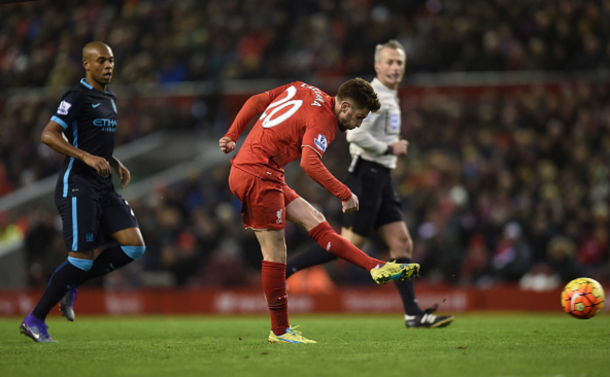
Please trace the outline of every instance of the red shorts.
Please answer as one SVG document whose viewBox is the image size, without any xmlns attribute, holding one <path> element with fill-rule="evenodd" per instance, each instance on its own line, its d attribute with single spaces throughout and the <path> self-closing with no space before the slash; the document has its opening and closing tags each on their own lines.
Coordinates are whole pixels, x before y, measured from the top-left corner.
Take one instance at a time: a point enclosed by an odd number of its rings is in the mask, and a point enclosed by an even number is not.
<svg viewBox="0 0 610 377">
<path fill-rule="evenodd" d="M 244 227 L 256 230 L 281 230 L 285 228 L 286 214 L 286 206 L 294 200 L 300 197 L 296 192 L 284 183 L 280 183 L 273 181 L 265 180 L 245 172 L 236 167 L 232 167 L 229 176 L 229 186 L 234 195 L 241 201 L 242 205 L 241 210 Z"/>
</svg>

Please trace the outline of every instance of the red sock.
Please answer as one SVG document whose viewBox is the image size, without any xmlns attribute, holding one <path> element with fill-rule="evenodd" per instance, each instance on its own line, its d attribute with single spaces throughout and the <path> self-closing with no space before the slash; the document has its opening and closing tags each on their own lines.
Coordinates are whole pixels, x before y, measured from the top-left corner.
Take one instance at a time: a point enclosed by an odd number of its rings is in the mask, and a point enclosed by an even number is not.
<svg viewBox="0 0 610 377">
<path fill-rule="evenodd" d="M 374 268 L 379 264 L 383 265 L 385 262 L 371 257 L 353 245 L 344 238 L 335 232 L 327 222 L 323 222 L 309 232 L 309 236 L 317 242 L 325 250 L 354 264 L 369 271 Z"/>
<path fill-rule="evenodd" d="M 285 278 L 286 270 L 286 265 L 281 263 L 266 261 L 262 261 L 262 283 L 268 306 L 270 312 L 272 329 L 275 335 L 281 335 L 286 332 L 286 328 L 290 327 L 288 319 L 287 299 Z"/>
</svg>

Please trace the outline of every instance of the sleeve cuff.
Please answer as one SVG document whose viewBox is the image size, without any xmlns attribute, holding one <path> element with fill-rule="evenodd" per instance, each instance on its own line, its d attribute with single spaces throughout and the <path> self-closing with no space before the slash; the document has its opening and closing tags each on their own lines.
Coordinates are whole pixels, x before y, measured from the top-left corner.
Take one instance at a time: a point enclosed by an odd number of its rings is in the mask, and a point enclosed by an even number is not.
<svg viewBox="0 0 610 377">
<path fill-rule="evenodd" d="M 50 120 L 57 123 L 63 127 L 64 129 L 64 130 L 68 128 L 68 126 L 65 121 L 58 117 L 54 115 Z"/>
</svg>

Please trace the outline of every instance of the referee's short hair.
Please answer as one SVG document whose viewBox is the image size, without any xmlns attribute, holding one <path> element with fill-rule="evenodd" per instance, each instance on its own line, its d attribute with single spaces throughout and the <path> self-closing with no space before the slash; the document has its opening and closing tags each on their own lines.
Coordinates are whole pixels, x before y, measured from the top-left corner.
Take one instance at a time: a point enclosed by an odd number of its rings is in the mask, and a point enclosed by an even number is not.
<svg viewBox="0 0 610 377">
<path fill-rule="evenodd" d="M 385 48 L 391 48 L 393 49 L 402 51 L 406 59 L 406 53 L 405 49 L 401 43 L 396 40 L 389 40 L 389 41 L 383 44 L 378 44 L 376 47 L 374 57 L 374 62 L 379 63 L 380 58 L 381 50 Z"/>
</svg>

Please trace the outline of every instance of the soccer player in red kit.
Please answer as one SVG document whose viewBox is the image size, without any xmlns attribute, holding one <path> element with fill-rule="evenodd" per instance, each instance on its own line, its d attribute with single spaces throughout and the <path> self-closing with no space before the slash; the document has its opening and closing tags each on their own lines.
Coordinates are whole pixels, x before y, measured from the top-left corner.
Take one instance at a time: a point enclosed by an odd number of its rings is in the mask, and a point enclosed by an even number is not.
<svg viewBox="0 0 610 377">
<path fill-rule="evenodd" d="M 388 263 L 370 257 L 338 234 L 330 227 L 324 216 L 285 183 L 283 166 L 301 157 L 302 169 L 315 181 L 342 201 L 342 208 L 345 213 L 357 211 L 359 206 L 358 198 L 326 169 L 321 159 L 329 144 L 334 140 L 337 127 L 343 132 L 360 126 L 369 113 L 379 111 L 380 104 L 375 92 L 369 83 L 357 77 L 342 84 L 336 97 L 331 97 L 317 88 L 302 82 L 294 82 L 251 97 L 243 106 L 226 135 L 219 140 L 219 147 L 225 153 L 233 152 L 236 142 L 250 120 L 262 113 L 250 132 L 239 152 L 233 159 L 229 180 L 230 189 L 242 203 L 242 214 L 244 226 L 254 230 L 263 254 L 262 271 L 263 288 L 270 312 L 272 328 L 269 337 L 269 343 L 316 343 L 304 337 L 289 324 L 285 283 L 286 260 L 285 221 L 290 221 L 304 228 L 317 243 L 329 252 L 370 271 L 373 278 L 378 284 L 393 280 L 409 279 L 420 271 L 417 263 L 406 264 Z"/>
</svg>

